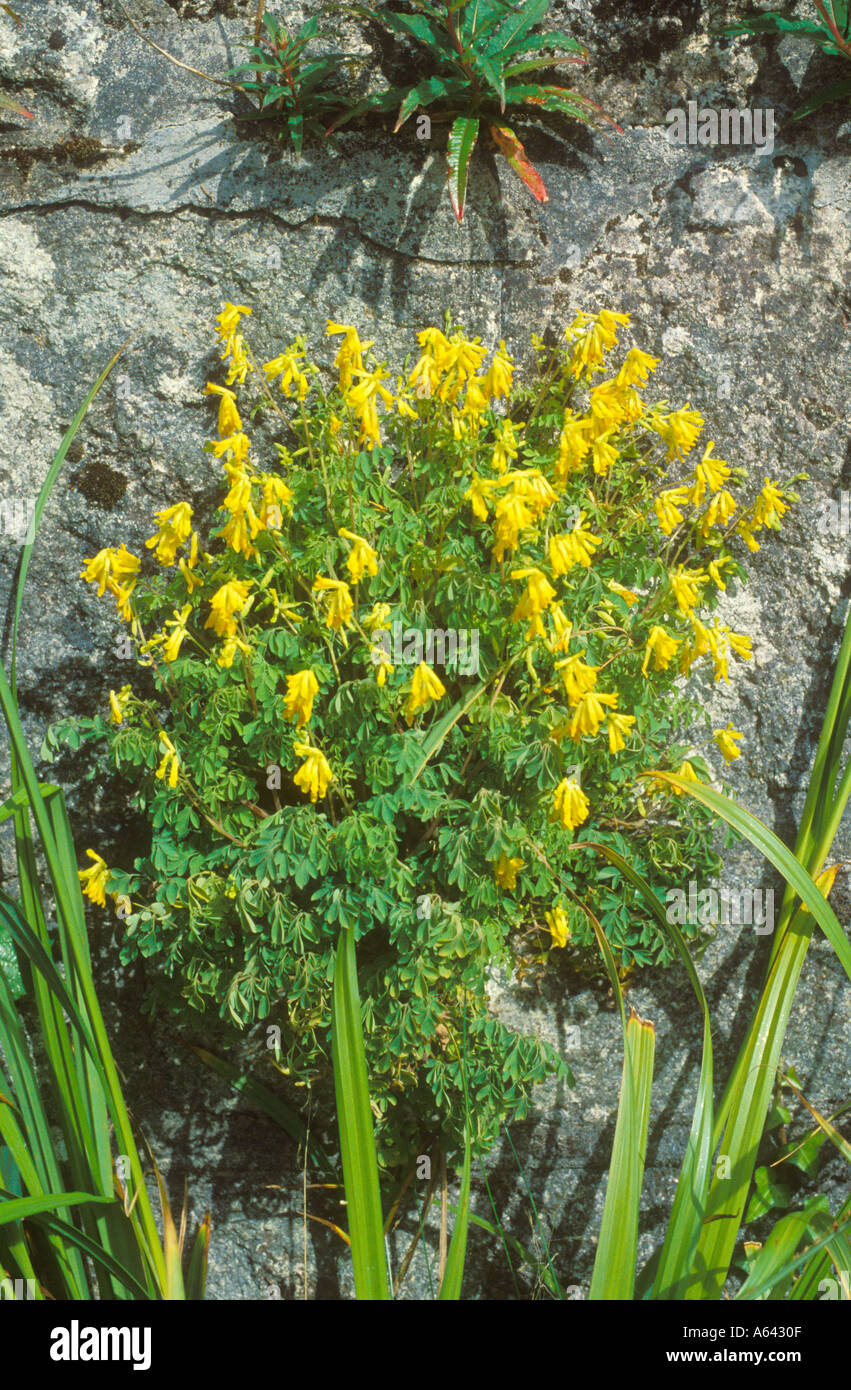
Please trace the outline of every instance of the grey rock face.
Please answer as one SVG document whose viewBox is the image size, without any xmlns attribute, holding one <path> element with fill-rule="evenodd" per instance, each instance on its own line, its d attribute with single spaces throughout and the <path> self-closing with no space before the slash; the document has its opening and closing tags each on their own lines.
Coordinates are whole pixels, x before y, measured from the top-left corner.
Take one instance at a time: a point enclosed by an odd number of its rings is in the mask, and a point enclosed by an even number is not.
<svg viewBox="0 0 851 1390">
<path fill-rule="evenodd" d="M 718 455 L 761 479 L 811 473 L 783 534 L 750 558 L 750 586 L 728 598 L 723 619 L 754 636 L 755 659 L 732 686 L 706 692 L 714 717 L 744 730 L 746 755 L 731 773 L 745 805 L 785 836 L 794 836 L 848 598 L 848 529 L 825 527 L 820 506 L 851 486 L 848 401 L 851 384 L 851 115 L 846 105 L 792 125 L 788 113 L 828 69 L 800 42 L 720 43 L 709 36 L 734 6 L 570 0 L 552 6 L 552 21 L 599 40 L 593 70 L 578 81 L 622 122 L 622 137 L 534 126 L 524 141 L 549 190 L 549 203 L 536 205 L 499 159 L 477 158 L 464 225 L 457 227 L 445 193 L 442 144 L 370 123 L 294 163 L 279 144 L 234 117 L 247 109 L 240 95 L 170 65 L 132 29 L 118 0 L 14 0 L 22 26 L 0 14 L 0 83 L 37 114 L 32 124 L 10 117 L 0 127 L 0 497 L 35 497 L 66 424 L 103 364 L 133 332 L 119 368 L 93 406 L 49 508 L 31 568 L 18 678 L 33 748 L 51 718 L 92 709 L 127 673 L 115 655 L 112 616 L 78 580 L 84 557 L 121 539 L 140 546 L 154 510 L 187 493 L 199 508 L 212 507 L 218 484 L 201 449 L 210 425 L 202 388 L 216 364 L 210 326 L 224 299 L 253 305 L 261 351 L 303 332 L 318 351 L 326 317 L 353 322 L 397 359 L 420 328 L 450 312 L 491 346 L 502 337 L 523 356 L 530 329 L 559 328 L 580 308 L 630 310 L 637 344 L 664 358 L 654 386 L 671 400 L 688 400 L 705 415 Z M 142 979 L 117 967 L 117 941 L 98 925 L 101 985 L 134 1112 L 177 1189 L 187 1176 L 196 1212 L 213 1207 L 211 1298 L 350 1296 L 348 1268 L 330 1233 L 302 1222 L 302 1175 L 292 1145 L 245 1101 L 225 1095 L 179 1039 L 214 1045 L 219 1029 L 200 1018 L 194 1031 L 138 1016 Z M 577 1076 L 576 1090 L 543 1089 L 535 1119 L 512 1135 L 564 1283 L 586 1291 L 605 1188 L 622 1059 L 619 1019 L 602 993 L 554 974 L 542 990 L 497 980 L 493 1001 L 504 1017 L 562 1047 Z M 645 1256 L 662 1229 L 689 1126 L 699 1060 L 700 1026 L 682 975 L 674 969 L 637 978 L 629 1001 L 657 1026 L 657 1067 L 645 1196 Z M 826 942 L 814 943 L 795 1003 L 784 1058 L 827 1114 L 847 1097 L 851 994 Z M 150 39 L 190 66 L 219 77 L 238 62 L 256 6 L 243 0 L 128 0 L 128 9 Z M 700 963 L 714 1015 L 719 1074 L 730 1064 L 758 990 L 770 940 L 747 928 L 723 927 Z M 773 108 L 780 126 L 773 150 L 671 144 L 665 116 L 692 99 L 705 106 Z M 76 788 L 73 763 L 66 768 L 79 844 L 131 842 L 135 832 L 112 788 Z M 500 1215 L 519 1240 L 534 1246 L 527 1199 L 508 1145 L 490 1161 Z M 515 1290 L 496 1240 L 473 1232 L 469 1297 L 512 1297 Z M 726 855 L 725 883 L 779 886 L 755 855 L 741 845 Z M 336 22 L 335 43 L 354 53 L 368 82 L 381 56 L 361 32 Z M 417 1256 L 406 1296 L 429 1296 L 429 1267 Z M 0 538 L 2 581 L 9 591 L 18 549 Z M 263 1037 L 243 1042 L 245 1064 L 262 1067 Z M 846 922 L 849 900 L 840 877 L 835 903 Z M 844 1180 L 838 1163 L 825 1170 L 827 1188 Z M 416 1222 L 394 1241 L 397 1265 Z M 282 6 L 294 23 L 313 7 Z M 835 857 L 850 852 L 843 826 Z"/>
</svg>

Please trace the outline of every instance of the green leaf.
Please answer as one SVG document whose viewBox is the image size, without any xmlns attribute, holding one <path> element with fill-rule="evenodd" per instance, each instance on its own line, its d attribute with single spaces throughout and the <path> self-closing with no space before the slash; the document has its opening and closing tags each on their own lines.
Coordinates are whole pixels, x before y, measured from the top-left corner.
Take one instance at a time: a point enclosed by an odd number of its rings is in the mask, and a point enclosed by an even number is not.
<svg viewBox="0 0 851 1390">
<path fill-rule="evenodd" d="M 447 157 L 448 178 L 450 198 L 454 212 L 459 223 L 463 220 L 465 205 L 470 160 L 477 140 L 479 128 L 479 119 L 471 117 L 461 116 L 454 121 L 449 134 Z"/>
<path fill-rule="evenodd" d="M 388 1300 L 390 1296 L 387 1274 L 379 1180 L 356 968 L 353 930 L 345 927 L 340 934 L 334 970 L 332 1015 L 332 1054 L 341 1150 L 356 1294 L 358 1300 Z"/>
<path fill-rule="evenodd" d="M 795 110 L 792 119 L 799 120 L 826 105 L 847 98 L 851 98 L 851 79 L 844 79 L 822 88 Z"/>
</svg>

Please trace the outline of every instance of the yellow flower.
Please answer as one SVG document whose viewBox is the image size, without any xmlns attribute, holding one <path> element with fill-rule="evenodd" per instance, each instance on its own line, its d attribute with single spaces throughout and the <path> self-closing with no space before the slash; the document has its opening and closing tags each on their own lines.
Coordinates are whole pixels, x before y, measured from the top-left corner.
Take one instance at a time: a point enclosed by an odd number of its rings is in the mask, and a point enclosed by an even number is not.
<svg viewBox="0 0 851 1390">
<path fill-rule="evenodd" d="M 481 478 L 474 472 L 472 477 L 471 486 L 465 494 L 464 500 L 471 501 L 473 513 L 478 520 L 485 521 L 489 514 L 488 505 L 491 493 L 498 485 L 497 481 Z"/>
<path fill-rule="evenodd" d="M 377 574 L 378 562 L 377 552 L 361 537 L 342 527 L 337 530 L 340 536 L 352 542 L 353 548 L 346 561 L 346 566 L 350 573 L 354 583 L 359 583 L 365 572 L 373 577 Z"/>
<path fill-rule="evenodd" d="M 314 591 L 325 591 L 329 593 L 329 600 L 326 619 L 326 626 L 336 631 L 343 629 L 350 621 L 353 613 L 353 602 L 348 583 L 344 581 L 329 579 L 318 575 L 315 580 L 313 586 Z"/>
<path fill-rule="evenodd" d="M 88 868 L 78 871 L 78 877 L 81 883 L 84 895 L 88 897 L 97 905 L 101 907 L 106 907 L 106 887 L 110 878 L 110 872 L 104 860 L 90 848 L 85 855 L 95 862 Z"/>
<path fill-rule="evenodd" d="M 236 397 L 234 392 L 228 388 L 217 384 L 208 382 L 205 387 L 205 394 L 214 394 L 220 396 L 217 427 L 221 439 L 242 432 L 242 422 L 236 404 Z"/>
<path fill-rule="evenodd" d="M 295 754 L 305 760 L 294 776 L 294 784 L 307 794 L 314 803 L 325 796 L 328 786 L 335 779 L 330 765 L 321 750 L 303 742 L 295 741 L 293 747 Z"/>
<path fill-rule="evenodd" d="M 579 514 L 579 525 L 573 530 L 550 538 L 548 550 L 550 561 L 554 574 L 559 575 L 567 573 L 576 564 L 588 568 L 594 556 L 594 549 L 602 544 L 602 540 L 584 527 L 586 515 L 584 511 Z"/>
<path fill-rule="evenodd" d="M 210 441 L 204 448 L 219 459 L 230 460 L 238 467 L 244 465 L 251 447 L 251 443 L 249 437 L 240 431 L 216 441 Z"/>
<path fill-rule="evenodd" d="M 557 480 L 563 482 L 568 474 L 580 468 L 591 447 L 590 424 L 589 420 L 576 418 L 571 410 L 567 408 L 564 418 L 564 422 L 559 441 L 559 456 L 556 466 L 555 473 Z"/>
<path fill-rule="evenodd" d="M 226 638 L 216 658 L 217 664 L 223 668 L 231 668 L 237 651 L 241 652 L 245 656 L 250 656 L 251 647 L 234 634 Z"/>
<path fill-rule="evenodd" d="M 395 669 L 383 652 L 379 651 L 373 653 L 373 660 L 376 667 L 376 679 L 378 687 L 383 687 L 386 682 L 386 678 L 388 674 L 392 674 Z"/>
<path fill-rule="evenodd" d="M 512 620 L 519 622 L 532 620 L 527 640 L 531 640 L 533 635 L 544 635 L 544 630 L 540 615 L 551 603 L 556 596 L 556 590 L 552 587 L 544 574 L 536 567 L 511 571 L 511 579 L 527 579 L 527 587 L 512 615 Z"/>
<path fill-rule="evenodd" d="M 626 325 L 630 322 L 630 314 L 602 310 L 595 318 L 587 314 L 579 314 L 564 334 L 569 340 L 579 335 L 572 352 L 569 371 L 577 378 L 584 372 L 588 375 L 603 362 L 604 354 L 617 343 L 617 324 Z"/>
<path fill-rule="evenodd" d="M 494 556 L 500 562 L 506 550 L 516 549 L 522 531 L 534 523 L 534 515 L 523 496 L 513 488 L 497 502 L 495 510 L 495 537 Z"/>
<path fill-rule="evenodd" d="M 608 441 L 615 432 L 615 426 L 611 429 L 595 438 L 592 445 L 592 463 L 594 471 L 599 475 L 604 476 L 619 457 L 619 451 L 612 445 Z"/>
<path fill-rule="evenodd" d="M 296 387 L 296 396 L 299 401 L 303 401 L 309 388 L 309 382 L 301 367 L 301 362 L 305 356 L 303 345 L 297 340 L 286 352 L 263 364 L 263 372 L 270 381 L 274 381 L 276 377 L 280 377 L 280 386 L 283 394 L 289 398 L 291 394 L 290 388 L 293 383 Z"/>
<path fill-rule="evenodd" d="M 618 583 L 617 581 L 612 580 L 607 583 L 607 588 L 625 601 L 630 608 L 638 601 L 638 595 L 634 592 Z"/>
<path fill-rule="evenodd" d="M 554 602 L 549 609 L 549 615 L 553 628 L 553 635 L 548 644 L 550 651 L 554 654 L 563 651 L 567 651 L 573 630 L 571 622 L 567 619 L 561 602 Z"/>
<path fill-rule="evenodd" d="M 253 313 L 249 307 L 235 305 L 226 301 L 223 311 L 215 317 L 219 326 L 217 331 L 222 338 L 226 340 L 235 332 L 242 316 L 249 316 Z"/>
<path fill-rule="evenodd" d="M 129 684 L 122 687 L 118 693 L 110 689 L 109 698 L 109 702 L 111 714 L 111 722 L 117 725 L 122 723 L 126 707 L 132 695 L 132 688 Z"/>
<path fill-rule="evenodd" d="M 353 369 L 352 375 L 358 378 L 358 382 L 350 388 L 345 399 L 358 416 L 361 426 L 361 440 L 371 447 L 379 447 L 381 443 L 377 406 L 377 397 L 381 398 L 386 407 L 392 408 L 394 403 L 393 395 L 382 384 L 390 375 L 384 367 L 377 367 L 371 372 L 361 369 Z"/>
<path fill-rule="evenodd" d="M 118 591 L 119 582 L 126 577 L 137 575 L 141 561 L 131 554 L 122 543 L 119 549 L 106 548 L 84 562 L 85 567 L 79 576 L 88 582 L 98 583 L 98 597 L 101 597 L 107 588 L 115 595 Z"/>
<path fill-rule="evenodd" d="M 243 384 L 248 371 L 253 369 L 248 359 L 244 340 L 238 329 L 240 318 L 244 315 L 250 315 L 252 311 L 248 307 L 234 305 L 228 302 L 221 313 L 217 316 L 218 332 L 224 343 L 224 350 L 221 356 L 223 361 L 230 357 L 231 363 L 227 378 L 227 385 L 231 386 L 236 379 Z"/>
<path fill-rule="evenodd" d="M 774 529 L 779 529 L 780 519 L 788 509 L 788 505 L 784 502 L 782 493 L 766 476 L 765 484 L 758 497 L 754 509 L 753 526 L 757 528 L 765 526 Z"/>
<path fill-rule="evenodd" d="M 512 461 L 518 456 L 519 446 L 515 431 L 517 427 L 508 419 L 504 419 L 496 430 L 494 450 L 492 458 L 492 466 L 497 473 L 504 473 Z"/>
<path fill-rule="evenodd" d="M 683 520 L 683 513 L 678 509 L 688 502 L 688 492 L 685 486 L 662 490 L 654 500 L 654 506 L 660 527 L 665 535 L 670 535 L 673 531 Z"/>
<path fill-rule="evenodd" d="M 570 830 L 574 829 L 588 818 L 590 806 L 588 798 L 574 780 L 565 778 L 557 786 L 554 793 L 554 809 L 551 818 L 559 820 L 564 828 Z"/>
<path fill-rule="evenodd" d="M 711 454 L 714 449 L 714 443 L 710 441 L 707 446 L 702 459 L 695 469 L 695 483 L 692 490 L 691 499 L 696 507 L 700 504 L 707 491 L 713 494 L 719 492 L 731 475 L 730 470 L 722 460 L 711 458 Z"/>
<path fill-rule="evenodd" d="M 598 667 L 591 666 L 584 663 L 585 650 L 557 663 L 555 669 L 560 672 L 569 705 L 574 708 L 585 695 L 596 685 Z"/>
<path fill-rule="evenodd" d="M 703 427 L 704 421 L 700 414 L 687 406 L 671 413 L 666 417 L 659 415 L 651 417 L 650 424 L 668 445 L 668 460 L 678 457 L 684 457 L 694 445 Z"/>
<path fill-rule="evenodd" d="M 619 386 L 624 387 L 630 387 L 639 384 L 646 384 L 648 372 L 655 371 L 659 360 L 635 347 L 628 351 L 616 379 Z"/>
<path fill-rule="evenodd" d="M 188 503 L 182 502 L 156 513 L 156 519 L 160 524 L 157 533 L 145 543 L 147 548 L 155 548 L 156 559 L 163 565 L 173 565 L 177 549 L 190 537 L 193 511 Z"/>
<path fill-rule="evenodd" d="M 725 729 L 714 730 L 713 736 L 719 747 L 727 763 L 740 757 L 740 750 L 736 745 L 735 741 L 743 738 L 742 732 L 735 730 L 730 722 Z"/>
<path fill-rule="evenodd" d="M 500 340 L 499 348 L 494 350 L 491 365 L 486 375 L 487 391 L 489 397 L 496 399 L 510 395 L 512 385 L 513 367 L 513 360 L 506 350 L 504 340 Z"/>
<path fill-rule="evenodd" d="M 696 606 L 700 599 L 702 586 L 707 583 L 707 577 L 699 570 L 687 570 L 681 566 L 675 571 L 669 572 L 669 581 L 680 612 L 686 615 Z"/>
<path fill-rule="evenodd" d="M 701 531 L 705 537 L 711 528 L 719 524 L 725 526 L 738 505 L 728 490 L 722 489 L 712 498 L 702 520 Z"/>
<path fill-rule="evenodd" d="M 680 645 L 678 640 L 673 638 L 660 626 L 654 624 L 649 636 L 642 665 L 642 674 L 647 677 L 647 669 L 651 656 L 654 660 L 654 670 L 658 671 L 667 669 L 671 659 Z"/>
<path fill-rule="evenodd" d="M 382 602 L 376 602 L 371 611 L 363 620 L 363 625 L 368 631 L 379 630 L 390 630 L 389 620 L 391 609 L 389 604 Z"/>
<path fill-rule="evenodd" d="M 187 622 L 192 609 L 191 603 L 186 603 L 180 611 L 173 610 L 175 617 L 164 624 L 165 629 L 172 629 L 163 646 L 163 658 L 165 662 L 170 663 L 176 660 L 179 654 L 180 648 L 187 635 Z"/>
<path fill-rule="evenodd" d="M 568 918 L 560 902 L 552 912 L 545 912 L 544 916 L 550 931 L 554 946 L 560 948 L 566 947 L 571 934 L 569 929 Z"/>
<path fill-rule="evenodd" d="M 425 662 L 421 662 L 416 668 L 413 675 L 411 692 L 406 705 L 405 714 L 407 725 L 411 726 L 416 712 L 431 702 L 440 700 L 446 693 L 445 687 L 435 673 Z"/>
<path fill-rule="evenodd" d="M 298 728 L 304 725 L 311 719 L 313 701 L 318 691 L 318 683 L 312 669 L 307 668 L 287 677 L 287 693 L 285 699 L 286 715 L 288 719 L 298 718 Z"/>
<path fill-rule="evenodd" d="M 373 340 L 365 343 L 360 341 L 358 333 L 354 326 L 337 323 L 329 320 L 325 332 L 329 336 L 343 335 L 343 341 L 334 360 L 334 365 L 338 368 L 340 375 L 340 389 L 346 392 L 352 384 L 354 371 L 364 371 L 362 354 L 373 346 Z"/>
<path fill-rule="evenodd" d="M 625 737 L 629 732 L 632 726 L 636 721 L 636 717 L 630 715 L 613 712 L 608 715 L 607 726 L 610 753 L 613 757 L 625 747 Z"/>
<path fill-rule="evenodd" d="M 690 761 L 684 761 L 679 768 L 675 770 L 675 775 L 685 780 L 700 781 Z M 684 794 L 682 790 L 659 778 L 651 778 L 651 784 L 661 791 L 678 797 Z"/>
<path fill-rule="evenodd" d="M 164 732 L 160 731 L 160 742 L 165 750 L 156 773 L 157 779 L 164 780 L 168 771 L 168 785 L 172 788 L 177 787 L 179 772 L 179 757 L 173 744 L 169 738 Z"/>
<path fill-rule="evenodd" d="M 503 851 L 493 865 L 495 880 L 499 886 L 511 891 L 516 890 L 516 877 L 518 872 L 525 867 L 524 861 L 517 857 L 509 857 Z"/>
<path fill-rule="evenodd" d="M 604 706 L 615 708 L 618 701 L 617 693 L 608 694 L 594 691 L 586 694 L 579 701 L 569 727 L 570 738 L 575 742 L 579 742 L 584 735 L 596 736 L 600 725 L 606 717 Z"/>
<path fill-rule="evenodd" d="M 211 612 L 205 624 L 205 628 L 211 627 L 219 637 L 229 637 L 236 634 L 236 616 L 242 614 L 248 601 L 248 595 L 252 580 L 227 582 L 218 589 L 211 599 Z"/>
</svg>

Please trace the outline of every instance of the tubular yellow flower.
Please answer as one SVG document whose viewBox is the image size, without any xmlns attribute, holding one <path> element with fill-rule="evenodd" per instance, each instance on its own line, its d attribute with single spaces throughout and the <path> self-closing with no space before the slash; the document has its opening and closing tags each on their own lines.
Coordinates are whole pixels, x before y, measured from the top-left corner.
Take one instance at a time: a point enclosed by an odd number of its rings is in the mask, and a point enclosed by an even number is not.
<svg viewBox="0 0 851 1390">
<path fill-rule="evenodd" d="M 519 444 L 515 430 L 523 426 L 517 427 L 509 418 L 501 422 L 496 431 L 492 463 L 493 470 L 501 474 L 505 472 L 511 463 L 517 458 L 519 450 Z"/>
<path fill-rule="evenodd" d="M 734 729 L 731 722 L 724 729 L 714 730 L 713 737 L 728 764 L 741 756 L 741 750 L 737 747 L 736 740 L 743 739 L 743 733 Z"/>
<path fill-rule="evenodd" d="M 250 656 L 251 647 L 234 634 L 226 638 L 216 658 L 217 664 L 223 668 L 231 668 L 237 651 L 241 652 L 243 656 Z"/>
<path fill-rule="evenodd" d="M 563 483 L 570 472 L 578 471 L 591 448 L 591 423 L 586 419 L 576 418 L 569 408 L 565 411 L 564 422 L 559 441 L 559 455 L 555 469 L 556 480 Z"/>
<path fill-rule="evenodd" d="M 311 717 L 314 698 L 318 692 L 318 682 L 312 669 L 306 668 L 292 675 L 287 675 L 287 693 L 285 699 L 286 717 L 291 720 L 297 718 L 299 728 L 307 724 Z"/>
<path fill-rule="evenodd" d="M 503 851 L 493 865 L 495 881 L 499 886 L 513 892 L 516 888 L 516 877 L 518 872 L 525 867 L 525 862 L 520 858 L 507 856 Z"/>
<path fill-rule="evenodd" d="M 241 581 L 235 580 L 224 583 L 211 598 L 211 612 L 204 626 L 212 628 L 219 637 L 230 637 L 236 634 L 236 616 L 243 613 L 247 603 L 252 580 Z"/>
<path fill-rule="evenodd" d="M 527 588 L 512 613 L 512 621 L 519 622 L 531 620 L 531 625 L 528 636 L 529 641 L 533 635 L 544 635 L 544 629 L 539 615 L 547 609 L 556 595 L 556 590 L 552 587 L 544 574 L 537 567 L 511 571 L 510 577 L 515 580 L 527 579 Z"/>
<path fill-rule="evenodd" d="M 499 348 L 494 350 L 490 368 L 486 374 L 487 390 L 489 397 L 496 399 L 507 396 L 511 393 L 513 372 L 513 360 L 506 350 L 504 340 L 500 340 Z"/>
<path fill-rule="evenodd" d="M 594 551 L 603 541 L 584 526 L 586 515 L 584 511 L 579 514 L 579 524 L 574 530 L 551 537 L 548 550 L 551 567 L 556 575 L 566 574 L 575 564 L 588 568 L 594 556 Z"/>
<path fill-rule="evenodd" d="M 106 548 L 84 562 L 85 567 L 79 576 L 88 582 L 98 584 L 98 597 L 101 597 L 107 588 L 115 595 L 118 591 L 119 582 L 127 577 L 135 576 L 140 568 L 140 560 L 131 554 L 122 543 L 119 549 Z"/>
<path fill-rule="evenodd" d="M 682 523 L 684 517 L 679 508 L 686 505 L 688 501 L 688 491 L 684 486 L 662 490 L 654 500 L 654 506 L 660 527 L 665 535 L 670 535 L 677 526 Z"/>
<path fill-rule="evenodd" d="M 707 492 L 713 494 L 719 492 L 731 475 L 731 471 L 724 461 L 710 457 L 715 444 L 711 441 L 707 445 L 702 459 L 695 469 L 695 481 L 691 494 L 691 499 L 695 506 L 699 506 Z"/>
<path fill-rule="evenodd" d="M 700 600 L 702 586 L 708 582 L 707 576 L 699 570 L 688 570 L 680 565 L 676 571 L 670 571 L 668 576 L 670 585 L 678 606 L 679 611 L 687 616 Z"/>
<path fill-rule="evenodd" d="M 111 723 L 118 725 L 122 723 L 126 707 L 132 695 L 132 688 L 129 684 L 122 687 L 118 693 L 110 689 L 109 702 L 111 714 Z"/>
<path fill-rule="evenodd" d="M 571 935 L 567 916 L 560 902 L 551 912 L 547 911 L 544 915 L 555 947 L 560 948 L 565 948 Z"/>
<path fill-rule="evenodd" d="M 336 631 L 343 629 L 350 622 L 353 611 L 353 602 L 348 583 L 344 581 L 329 579 L 318 574 L 313 585 L 313 591 L 323 591 L 329 593 L 329 599 L 326 617 L 326 626 Z"/>
<path fill-rule="evenodd" d="M 286 352 L 263 364 L 263 372 L 271 382 L 279 377 L 281 391 L 288 399 L 291 395 L 290 386 L 295 385 L 297 400 L 303 401 L 309 388 L 309 382 L 300 365 L 305 357 L 305 351 L 301 342 L 297 340 Z"/>
<path fill-rule="evenodd" d="M 295 754 L 305 760 L 294 776 L 294 784 L 307 794 L 314 803 L 325 796 L 328 786 L 335 779 L 330 765 L 322 751 L 304 742 L 295 741 L 293 747 Z"/>
<path fill-rule="evenodd" d="M 187 625 L 189 616 L 192 611 L 192 603 L 186 603 L 180 611 L 174 610 L 174 619 L 164 622 L 164 629 L 173 629 L 163 644 L 163 658 L 166 663 L 170 663 L 176 660 L 179 654 L 180 648 L 187 635 Z"/>
<path fill-rule="evenodd" d="M 390 630 L 389 618 L 391 611 L 391 606 L 383 602 L 376 602 L 371 611 L 363 620 L 363 626 L 369 631 Z"/>
<path fill-rule="evenodd" d="M 373 341 L 361 342 L 357 330 L 354 326 L 337 323 L 329 320 L 325 332 L 329 336 L 343 335 L 343 341 L 334 360 L 334 366 L 338 368 L 340 389 L 345 393 L 352 384 L 354 371 L 360 372 L 364 371 L 363 354 L 373 346 Z"/>
<path fill-rule="evenodd" d="M 646 384 L 648 373 L 655 371 L 659 360 L 633 346 L 627 353 L 616 378 L 618 386 L 625 387 L 630 387 L 638 384 L 642 385 Z"/>
<path fill-rule="evenodd" d="M 165 750 L 155 776 L 162 781 L 168 772 L 168 785 L 172 788 L 177 787 L 179 774 L 179 757 L 173 744 L 167 735 L 161 730 L 159 736 L 161 745 Z"/>
<path fill-rule="evenodd" d="M 752 524 L 755 528 L 766 527 L 773 529 L 779 529 L 780 519 L 788 509 L 788 505 L 784 502 L 782 492 L 766 476 L 765 484 L 758 497 L 755 504 Z"/>
<path fill-rule="evenodd" d="M 589 800 L 578 784 L 572 779 L 564 778 L 555 789 L 551 819 L 560 821 L 564 829 L 573 830 L 588 818 L 590 807 Z"/>
<path fill-rule="evenodd" d="M 672 638 L 660 625 L 653 625 L 646 645 L 644 660 L 642 664 L 642 674 L 647 677 L 647 668 L 652 656 L 654 662 L 654 670 L 658 671 L 667 669 L 671 659 L 680 645 L 679 640 Z"/>
<path fill-rule="evenodd" d="M 584 663 L 585 650 L 556 663 L 555 669 L 559 671 L 570 706 L 575 707 L 586 693 L 592 690 L 596 684 L 598 668 Z"/>
<path fill-rule="evenodd" d="M 344 528 L 340 527 L 338 531 L 338 535 L 351 542 L 353 547 L 346 561 L 346 566 L 350 573 L 355 584 L 359 583 L 365 572 L 373 577 L 377 575 L 378 563 L 378 554 L 363 538 Z"/>
<path fill-rule="evenodd" d="M 205 386 L 205 394 L 214 394 L 219 396 L 219 405 L 217 427 L 221 439 L 242 432 L 242 422 L 237 408 L 235 393 L 228 388 L 209 382 Z"/>
<path fill-rule="evenodd" d="M 650 417 L 649 423 L 668 445 L 668 460 L 683 457 L 690 452 L 703 428 L 704 420 L 698 412 L 686 406 L 665 416 L 657 414 Z"/>
<path fill-rule="evenodd" d="M 89 849 L 85 855 L 95 862 L 88 868 L 78 871 L 78 877 L 82 886 L 83 893 L 98 906 L 106 908 L 106 888 L 110 879 L 110 872 L 104 860 L 95 852 Z"/>
<path fill-rule="evenodd" d="M 418 710 L 426 706 L 431 702 L 440 700 L 446 693 L 445 687 L 436 674 L 425 662 L 421 662 L 415 669 L 412 680 L 412 688 L 405 709 L 405 715 L 408 726 L 412 725 L 414 716 Z"/>
<path fill-rule="evenodd" d="M 586 694 L 579 701 L 569 727 L 570 738 L 575 742 L 580 742 L 584 735 L 596 736 L 602 723 L 606 717 L 604 705 L 615 709 L 618 701 L 618 693 L 606 693 L 594 691 Z"/>
<path fill-rule="evenodd" d="M 573 349 L 570 364 L 571 373 L 578 378 L 583 372 L 589 375 L 602 364 L 605 353 L 617 344 L 617 325 L 627 325 L 630 321 L 630 314 L 602 310 L 594 319 L 588 314 L 579 314 L 564 334 L 569 340 L 579 335 Z"/>
<path fill-rule="evenodd" d="M 617 581 L 612 580 L 607 583 L 607 588 L 625 601 L 630 608 L 638 601 L 638 595 L 634 592 L 618 583 Z"/>
<path fill-rule="evenodd" d="M 177 549 L 189 538 L 192 528 L 191 524 L 193 511 L 189 503 L 181 502 L 156 513 L 156 518 L 159 523 L 159 528 L 156 534 L 145 542 L 147 548 L 154 549 L 157 560 L 162 565 L 172 565 L 175 561 Z"/>
<path fill-rule="evenodd" d="M 614 756 L 625 747 L 625 739 L 636 720 L 634 716 L 612 712 L 608 715 L 607 728 L 610 754 Z"/>
<path fill-rule="evenodd" d="M 610 444 L 609 440 L 615 432 L 614 427 L 592 440 L 592 463 L 594 472 L 601 476 L 606 475 L 608 471 L 617 460 L 619 456 L 619 452 L 615 446 Z"/>
</svg>

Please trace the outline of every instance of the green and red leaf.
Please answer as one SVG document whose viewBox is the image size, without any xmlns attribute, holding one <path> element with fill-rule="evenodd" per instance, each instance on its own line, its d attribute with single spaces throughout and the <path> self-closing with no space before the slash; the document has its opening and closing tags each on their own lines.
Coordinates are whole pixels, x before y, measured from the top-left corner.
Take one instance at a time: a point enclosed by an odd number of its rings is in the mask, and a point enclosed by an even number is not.
<svg viewBox="0 0 851 1390">
<path fill-rule="evenodd" d="M 528 159 L 524 147 L 512 129 L 506 126 L 490 125 L 490 132 L 500 152 L 505 158 L 518 176 L 530 190 L 535 198 L 542 203 L 548 201 L 548 196 L 541 176 Z"/>
<path fill-rule="evenodd" d="M 30 112 L 21 106 L 12 99 L 4 94 L 0 93 L 0 110 L 10 110 L 19 115 L 30 119 L 34 118 L 34 113 Z"/>
</svg>

